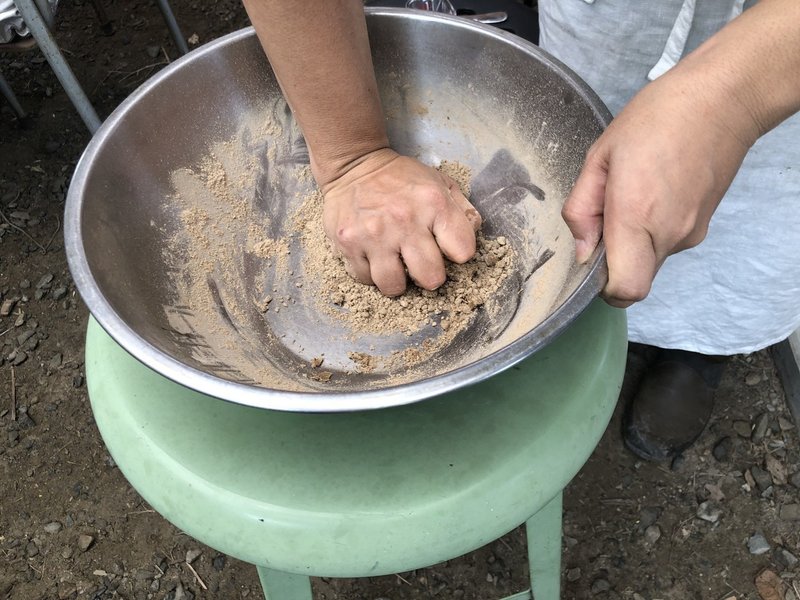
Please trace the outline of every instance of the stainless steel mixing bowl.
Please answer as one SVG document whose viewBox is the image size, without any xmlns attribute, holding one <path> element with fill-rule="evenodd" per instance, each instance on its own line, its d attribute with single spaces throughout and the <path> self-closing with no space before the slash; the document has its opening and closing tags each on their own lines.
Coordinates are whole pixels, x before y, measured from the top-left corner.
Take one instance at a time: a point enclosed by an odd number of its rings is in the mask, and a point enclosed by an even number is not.
<svg viewBox="0 0 800 600">
<path fill-rule="evenodd" d="M 310 179 L 286 176 L 308 162 L 306 150 L 252 29 L 244 30 L 212 42 L 170 65 L 138 89 L 110 116 L 92 140 L 78 166 L 68 194 L 65 225 L 67 256 L 77 286 L 94 317 L 123 348 L 154 370 L 179 383 L 218 398 L 264 408 L 297 411 L 351 411 L 411 403 L 469 385 L 503 371 L 550 342 L 593 300 L 605 281 L 602 247 L 585 266 L 574 264 L 572 239 L 558 212 L 578 173 L 586 151 L 611 119 L 598 97 L 570 71 L 533 45 L 503 31 L 457 18 L 397 9 L 369 9 L 367 21 L 391 142 L 396 149 L 435 166 L 443 159 L 462 163 L 472 169 L 472 200 L 482 213 L 487 236 L 505 236 L 517 254 L 513 273 L 499 289 L 500 314 L 491 319 L 480 308 L 469 327 L 420 366 L 359 372 L 352 366 L 351 351 L 385 356 L 441 334 L 441 328 L 427 327 L 413 334 L 355 335 L 317 307 L 313 280 L 300 287 L 290 274 L 300 273 L 306 258 L 296 243 L 284 271 L 253 251 L 247 232 L 254 223 L 277 236 L 286 233 L 299 197 L 311 189 Z M 227 147 L 245 157 L 249 170 L 227 163 L 228 173 L 217 183 L 239 178 L 232 202 L 247 207 L 241 219 L 222 231 L 214 220 L 232 211 L 226 191 L 210 197 L 217 212 L 198 222 L 215 251 L 199 248 L 186 231 L 192 202 L 209 201 L 209 190 L 191 188 L 192 180 Z M 282 310 L 261 311 L 251 299 L 257 288 L 290 300 Z M 201 311 L 180 289 L 191 289 L 213 299 L 212 311 Z M 315 377 L 309 362 L 322 354 L 331 377 L 327 382 Z"/>
</svg>

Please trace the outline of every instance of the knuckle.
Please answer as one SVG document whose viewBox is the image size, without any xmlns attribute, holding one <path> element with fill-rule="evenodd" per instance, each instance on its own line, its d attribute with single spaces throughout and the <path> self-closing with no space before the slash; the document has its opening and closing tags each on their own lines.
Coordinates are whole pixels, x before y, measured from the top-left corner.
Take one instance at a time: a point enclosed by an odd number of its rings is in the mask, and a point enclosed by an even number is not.
<svg viewBox="0 0 800 600">
<path fill-rule="evenodd" d="M 362 222 L 362 229 L 364 237 L 371 239 L 376 239 L 382 237 L 385 230 L 384 224 L 382 219 L 377 217 L 367 217 Z"/>
<path fill-rule="evenodd" d="M 592 163 L 597 162 L 600 158 L 602 151 L 602 140 L 596 140 L 590 147 L 586 153 L 585 158 L 585 163 Z"/>
<path fill-rule="evenodd" d="M 605 293 L 605 297 L 618 302 L 627 303 L 634 303 L 645 299 L 649 293 L 651 285 L 647 282 L 622 282 L 624 283 L 609 284 L 606 288 Z"/>
<path fill-rule="evenodd" d="M 671 252 L 685 250 L 698 245 L 705 239 L 708 227 L 698 222 L 693 218 L 685 218 L 672 224 L 667 233 L 667 250 Z"/>
<path fill-rule="evenodd" d="M 407 225 L 414 221 L 414 212 L 406 203 L 396 203 L 390 208 L 390 212 L 393 221 L 401 225 Z"/>
<path fill-rule="evenodd" d="M 359 234 L 356 228 L 347 226 L 343 226 L 336 229 L 334 241 L 342 250 L 344 254 L 349 254 L 352 248 L 355 246 L 359 239 Z"/>
<path fill-rule="evenodd" d="M 578 208 L 576 203 L 572 201 L 567 201 L 563 206 L 561 211 L 561 215 L 565 222 L 569 224 L 573 223 L 581 219 L 582 213 Z"/>
<path fill-rule="evenodd" d="M 426 206 L 438 213 L 439 212 L 446 210 L 449 204 L 449 196 L 438 189 L 433 188 L 427 190 L 422 194 L 422 198 Z"/>
</svg>

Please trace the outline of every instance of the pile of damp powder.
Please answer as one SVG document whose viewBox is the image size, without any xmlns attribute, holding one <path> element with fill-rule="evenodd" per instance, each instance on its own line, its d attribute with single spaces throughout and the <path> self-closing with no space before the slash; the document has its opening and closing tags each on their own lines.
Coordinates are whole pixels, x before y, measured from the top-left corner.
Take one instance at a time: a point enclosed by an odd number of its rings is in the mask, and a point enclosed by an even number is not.
<svg viewBox="0 0 800 600">
<path fill-rule="evenodd" d="M 446 346 L 468 326 L 478 309 L 486 310 L 490 317 L 499 311 L 498 289 L 513 268 L 514 251 L 503 236 L 491 239 L 478 232 L 475 257 L 462 265 L 446 261 L 446 282 L 436 290 L 430 291 L 411 285 L 404 295 L 394 298 L 386 297 L 375 287 L 357 282 L 347 274 L 342 260 L 335 252 L 323 232 L 322 220 L 323 200 L 322 193 L 316 190 L 305 197 L 292 222 L 293 233 L 300 235 L 305 255 L 304 261 L 306 289 L 311 290 L 310 281 L 319 289 L 312 295 L 319 311 L 339 321 L 355 334 L 383 335 L 401 333 L 409 337 L 427 326 L 435 332 L 418 345 L 412 345 L 387 357 L 377 357 L 356 353 L 351 356 L 357 371 L 370 372 L 381 366 L 388 371 L 416 366 Z M 454 179 L 467 194 L 471 173 L 467 167 L 455 162 L 443 162 L 439 169 Z"/>
</svg>

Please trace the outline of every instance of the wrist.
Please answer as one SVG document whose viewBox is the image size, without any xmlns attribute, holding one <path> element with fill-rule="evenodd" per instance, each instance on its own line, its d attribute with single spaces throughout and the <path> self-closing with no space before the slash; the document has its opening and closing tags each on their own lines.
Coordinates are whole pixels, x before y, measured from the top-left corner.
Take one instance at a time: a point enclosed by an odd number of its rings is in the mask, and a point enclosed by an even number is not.
<svg viewBox="0 0 800 600">
<path fill-rule="evenodd" d="M 339 156 L 324 156 L 320 159 L 314 153 L 310 152 L 311 169 L 318 186 L 324 194 L 340 183 L 351 181 L 366 173 L 380 169 L 395 159 L 398 155 L 395 151 L 388 147 L 388 143 L 382 146 L 353 149 L 348 152 L 341 152 Z"/>
<path fill-rule="evenodd" d="M 716 130 L 719 135 L 738 143 L 746 152 L 764 132 L 760 119 L 757 100 L 747 86 L 742 84 L 744 74 L 731 72 L 712 61 L 704 61 L 698 56 L 699 60 L 687 61 L 663 78 L 665 83 L 671 81 L 676 98 L 684 103 L 684 110 L 694 114 L 695 119 L 700 123 L 705 123 L 710 127 L 709 131 Z"/>
</svg>

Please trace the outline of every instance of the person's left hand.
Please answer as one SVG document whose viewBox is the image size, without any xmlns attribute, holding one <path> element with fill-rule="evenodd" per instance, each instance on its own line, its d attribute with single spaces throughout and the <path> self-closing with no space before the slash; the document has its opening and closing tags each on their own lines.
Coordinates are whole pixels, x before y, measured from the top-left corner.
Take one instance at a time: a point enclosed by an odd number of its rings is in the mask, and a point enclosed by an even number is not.
<svg viewBox="0 0 800 600">
<path fill-rule="evenodd" d="M 747 151 L 757 137 L 753 121 L 728 96 L 717 94 L 709 82 L 675 73 L 669 73 L 642 90 L 616 118 L 588 152 L 582 171 L 563 208 L 562 214 L 576 240 L 576 258 L 579 263 L 587 260 L 602 237 L 606 246 L 609 279 L 602 296 L 613 306 L 626 307 L 646 297 L 657 271 L 669 255 L 699 244 L 704 238 L 713 213 L 736 173 Z"/>
</svg>

